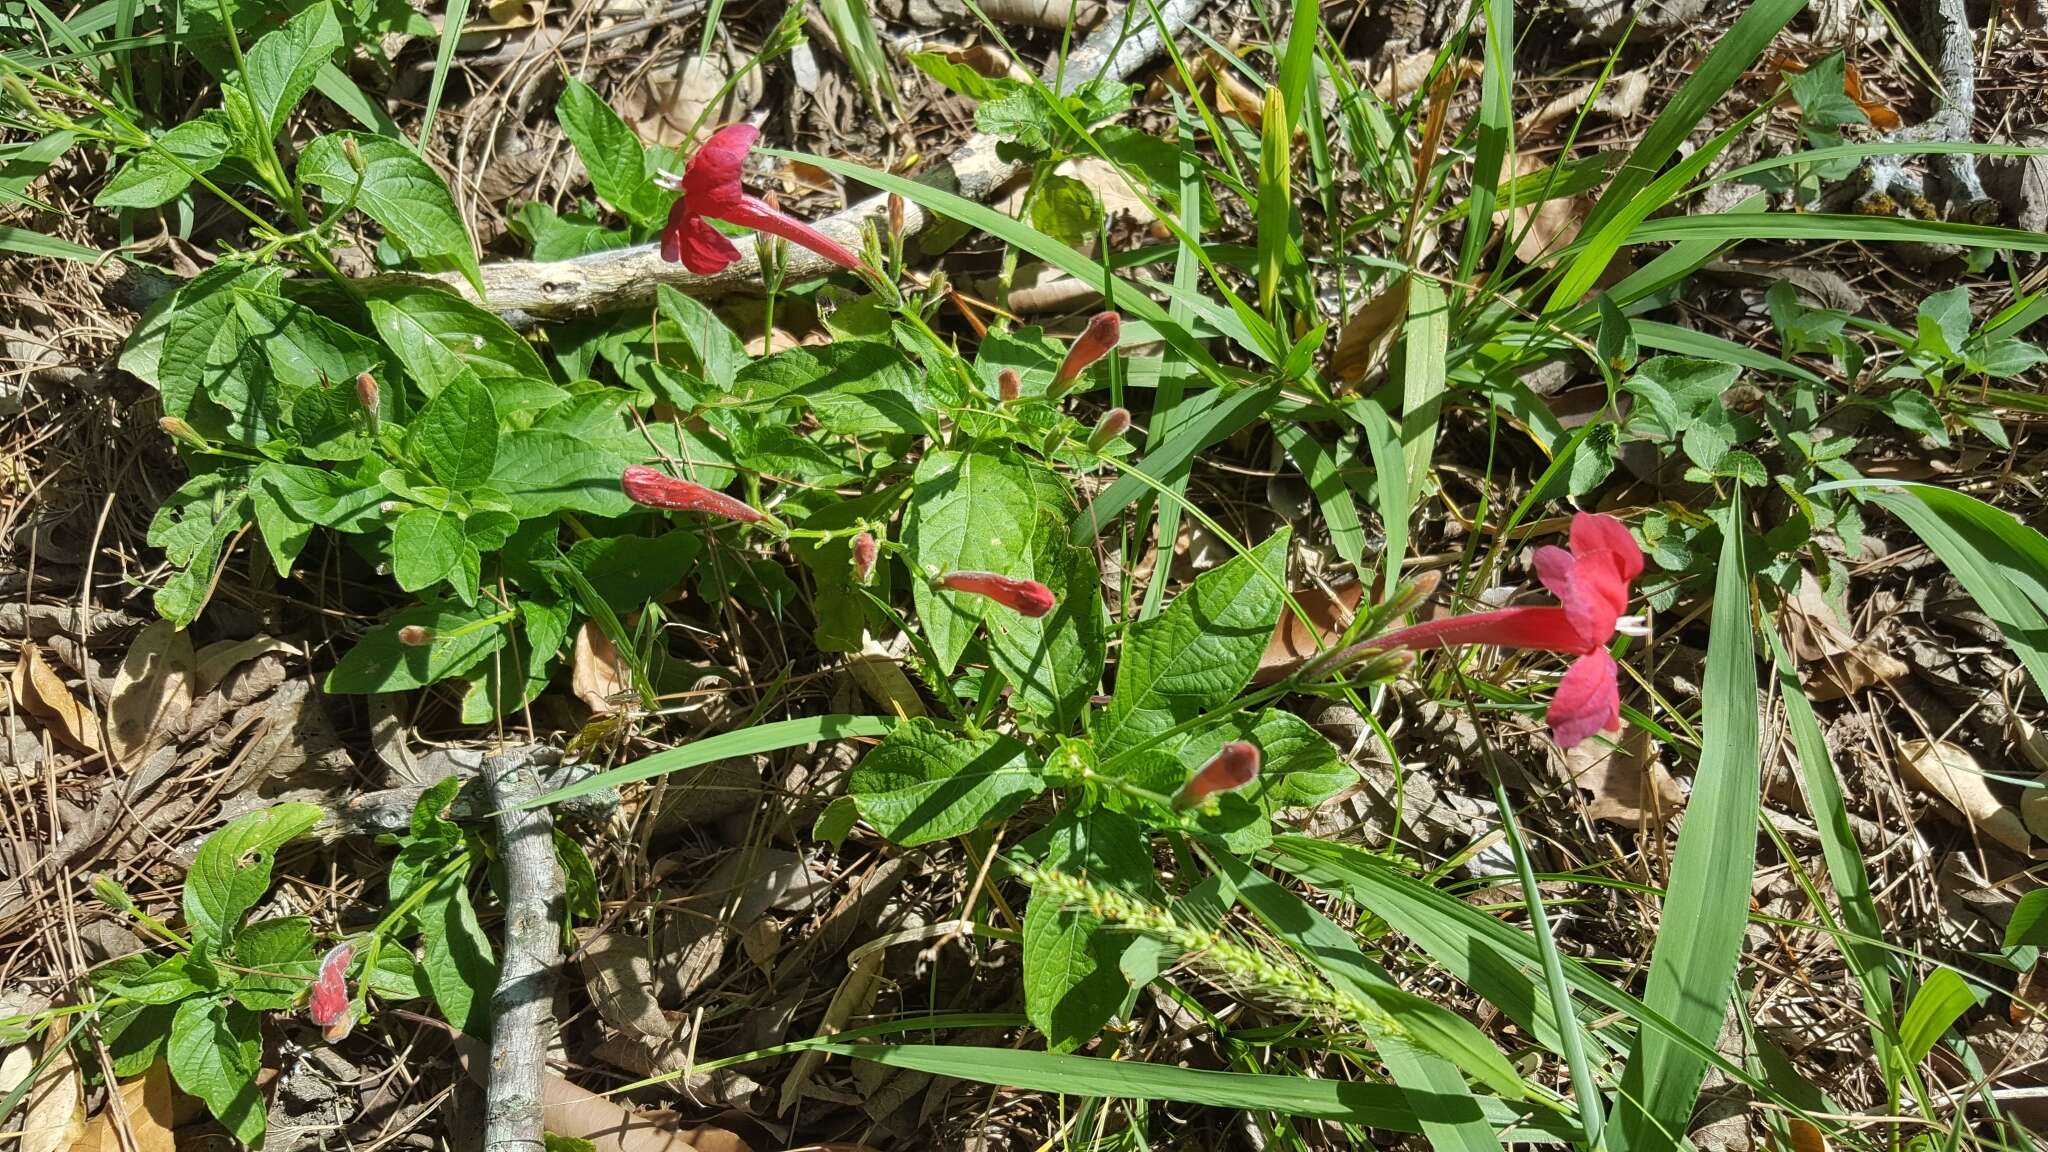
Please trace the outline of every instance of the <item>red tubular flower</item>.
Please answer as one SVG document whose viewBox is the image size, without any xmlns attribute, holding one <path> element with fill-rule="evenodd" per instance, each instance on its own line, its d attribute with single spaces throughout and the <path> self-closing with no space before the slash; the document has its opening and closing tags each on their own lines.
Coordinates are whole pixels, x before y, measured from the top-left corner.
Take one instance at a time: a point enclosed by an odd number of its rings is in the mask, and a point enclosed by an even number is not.
<svg viewBox="0 0 2048 1152">
<path fill-rule="evenodd" d="M 787 215 L 744 191 L 741 181 L 743 161 L 759 133 L 755 126 L 744 123 L 729 125 L 713 134 L 688 160 L 680 177 L 664 173 L 663 184 L 684 194 L 672 207 L 660 241 L 663 260 L 682 263 L 692 272 L 702 275 L 717 274 L 740 257 L 738 249 L 708 221 L 716 219 L 782 238 L 853 272 L 867 271 L 867 265 L 843 245 L 807 223 Z"/>
<path fill-rule="evenodd" d="M 1514 607 L 1427 622 L 1382 635 L 1371 641 L 1377 649 L 1443 647 L 1479 644 L 1574 654 L 1578 657 L 1562 678 L 1546 716 L 1559 747 L 1569 748 L 1598 731 L 1620 731 L 1618 668 L 1606 648 L 1617 632 L 1646 635 L 1641 618 L 1622 616 L 1630 595 L 1630 584 L 1644 569 L 1643 556 L 1625 527 L 1612 516 L 1578 513 L 1571 526 L 1569 550 L 1547 545 L 1536 552 L 1535 565 L 1540 580 L 1561 602 L 1556 606 Z"/>
<path fill-rule="evenodd" d="M 765 514 L 734 498 L 701 485 L 675 478 L 652 468 L 636 465 L 627 467 L 621 476 L 621 486 L 628 498 L 641 505 L 685 511 L 702 512 L 734 520 L 751 523 L 766 520 Z"/>
<path fill-rule="evenodd" d="M 1100 452 L 1122 435 L 1131 427 L 1131 416 L 1127 409 L 1118 407 L 1111 409 L 1100 418 L 1092 433 L 1088 442 L 1088 447 L 1091 451 Z"/>
<path fill-rule="evenodd" d="M 999 372 L 998 377 L 999 398 L 1005 402 L 1015 401 L 1021 397 L 1021 377 L 1013 370 L 1005 368 Z"/>
<path fill-rule="evenodd" d="M 322 1027 L 324 1038 L 331 1044 L 346 1038 L 352 1028 L 354 1017 L 346 983 L 346 972 L 353 955 L 353 944 L 345 941 L 331 948 L 322 959 L 308 1000 L 308 1015 L 312 1023 Z"/>
<path fill-rule="evenodd" d="M 1094 316 L 1083 333 L 1070 347 L 1058 370 L 1047 394 L 1049 398 L 1056 398 L 1064 393 L 1087 367 L 1115 348 L 1120 337 L 1120 315 L 1112 311 L 1105 311 Z"/>
<path fill-rule="evenodd" d="M 853 577 L 856 583 L 865 584 L 871 579 L 878 559 L 878 544 L 874 536 L 867 532 L 861 532 L 852 539 L 850 546 Z"/>
<path fill-rule="evenodd" d="M 938 587 L 948 590 L 984 596 L 1029 617 L 1041 617 L 1053 610 L 1057 599 L 1048 587 L 1036 581 L 1009 577 L 987 572 L 960 571 L 951 573 L 938 581 Z"/>
<path fill-rule="evenodd" d="M 1227 743 L 1186 782 L 1174 798 L 1174 807 L 1179 810 L 1195 807 L 1214 794 L 1243 787 L 1256 777 L 1260 764 L 1261 754 L 1257 746 L 1242 740 Z"/>
</svg>

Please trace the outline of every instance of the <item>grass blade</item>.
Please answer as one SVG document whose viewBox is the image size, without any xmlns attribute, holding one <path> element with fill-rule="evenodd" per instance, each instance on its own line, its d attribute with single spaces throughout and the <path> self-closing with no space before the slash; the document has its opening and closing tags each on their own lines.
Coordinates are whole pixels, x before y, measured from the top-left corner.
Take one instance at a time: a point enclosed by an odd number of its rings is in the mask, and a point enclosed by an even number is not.
<svg viewBox="0 0 2048 1152">
<path fill-rule="evenodd" d="M 1401 435 L 1411 507 L 1421 499 L 1433 457 L 1448 370 L 1449 308 L 1444 291 L 1435 281 L 1418 278 L 1411 279 L 1406 325 L 1397 353 L 1403 391 Z"/>
<path fill-rule="evenodd" d="M 1720 1034 L 1734 982 L 1749 911 L 1756 852 L 1760 766 L 1757 681 L 1740 485 L 1735 487 L 1722 520 L 1723 542 L 1717 571 L 1703 699 L 1701 757 L 1660 918 L 1667 927 L 1682 926 L 1657 937 L 1643 1001 L 1701 1043 L 1712 1046 Z M 1632 1152 L 1675 1150 L 1683 1141 L 1707 1065 L 1694 1051 L 1660 1030 L 1639 1031 L 1630 1056 L 1610 1128 L 1611 1147 Z"/>
<path fill-rule="evenodd" d="M 1458 281 L 1469 283 L 1493 230 L 1496 190 L 1507 158 L 1513 149 L 1513 113 L 1512 109 L 1514 8 L 1512 0 L 1487 0 L 1482 91 L 1468 205 L 1470 223 L 1466 229 L 1458 264 Z"/>
<path fill-rule="evenodd" d="M 469 7 L 469 0 L 447 0 L 438 42 L 435 67 L 428 86 L 416 151 L 425 156 L 431 139 L 447 78 L 452 70 L 452 59 L 461 38 Z"/>
<path fill-rule="evenodd" d="M 759 725 L 700 740 L 609 770 L 528 801 L 521 808 L 532 808 L 583 796 L 601 790 L 729 758 L 743 757 L 821 741 L 885 736 L 897 722 L 893 718 L 880 716 L 830 715 L 800 718 Z"/>
</svg>

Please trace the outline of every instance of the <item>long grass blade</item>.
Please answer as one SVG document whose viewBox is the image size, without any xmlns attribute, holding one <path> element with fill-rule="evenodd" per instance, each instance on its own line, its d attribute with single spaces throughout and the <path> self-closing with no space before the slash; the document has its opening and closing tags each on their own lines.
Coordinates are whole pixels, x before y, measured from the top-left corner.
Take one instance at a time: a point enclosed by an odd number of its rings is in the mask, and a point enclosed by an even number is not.
<svg viewBox="0 0 2048 1152">
<path fill-rule="evenodd" d="M 728 758 L 743 757 L 822 741 L 885 736 L 897 723 L 893 718 L 880 716 L 828 715 L 785 720 L 733 731 L 646 757 L 629 765 L 602 772 L 528 801 L 521 808 L 532 808 L 580 797 L 602 790 Z"/>
<path fill-rule="evenodd" d="M 1733 987 L 1749 912 L 1756 853 L 1760 771 L 1757 679 L 1741 491 L 1736 485 L 1724 513 L 1703 694 L 1701 757 L 1660 918 L 1664 927 L 1653 949 L 1643 1000 L 1701 1044 L 1712 1045 L 1719 1036 Z M 1682 1144 L 1708 1063 L 1663 1031 L 1644 1029 L 1633 1045 L 1609 1131 L 1610 1145 L 1619 1152 L 1670 1152 Z"/>
</svg>

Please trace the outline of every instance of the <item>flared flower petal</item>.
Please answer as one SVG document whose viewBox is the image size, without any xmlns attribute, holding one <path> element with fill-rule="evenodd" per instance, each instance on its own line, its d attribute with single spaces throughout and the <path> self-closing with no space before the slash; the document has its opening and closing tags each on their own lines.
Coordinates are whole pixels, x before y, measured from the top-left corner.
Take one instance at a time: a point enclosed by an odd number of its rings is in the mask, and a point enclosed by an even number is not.
<svg viewBox="0 0 2048 1152">
<path fill-rule="evenodd" d="M 685 197 L 672 206 L 668 223 L 661 236 L 661 254 L 664 261 L 671 263 L 680 262 L 693 273 L 706 276 L 718 273 L 740 258 L 739 249 L 703 216 L 691 210 L 692 202 Z"/>
<path fill-rule="evenodd" d="M 1604 647 L 1576 659 L 1560 681 L 1547 714 L 1547 721 L 1557 744 L 1566 750 L 1599 731 L 1617 731 L 1621 728 L 1617 665 Z"/>
</svg>

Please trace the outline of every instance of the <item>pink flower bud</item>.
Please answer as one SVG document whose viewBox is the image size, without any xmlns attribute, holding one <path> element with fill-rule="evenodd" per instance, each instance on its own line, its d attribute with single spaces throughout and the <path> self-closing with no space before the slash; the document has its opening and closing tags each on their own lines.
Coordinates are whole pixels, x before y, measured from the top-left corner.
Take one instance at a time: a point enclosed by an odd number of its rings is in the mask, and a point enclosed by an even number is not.
<svg viewBox="0 0 2048 1152">
<path fill-rule="evenodd" d="M 649 467 L 635 465 L 624 469 L 621 480 L 622 489 L 629 499 L 643 505 L 676 510 L 701 512 L 743 522 L 759 522 L 767 519 L 763 513 L 734 498 L 701 485 L 675 478 Z"/>
<path fill-rule="evenodd" d="M 400 628 L 397 635 L 401 644 L 412 647 L 423 647 L 433 644 L 436 635 L 432 629 L 419 625 L 408 625 Z"/>
<path fill-rule="evenodd" d="M 1208 762 L 1191 777 L 1174 798 L 1174 808 L 1184 810 L 1201 804 L 1212 795 L 1242 787 L 1256 778 L 1260 763 L 1260 750 L 1250 742 L 1234 741 L 1225 744 Z"/>
<path fill-rule="evenodd" d="M 326 1041 L 331 1044 L 344 1039 L 352 1029 L 354 1017 L 346 982 L 346 972 L 353 955 L 353 944 L 345 940 L 328 951 L 321 961 L 308 1001 L 308 1015 L 311 1022 L 321 1027 Z"/>
<path fill-rule="evenodd" d="M 1007 368 L 1000 372 L 998 378 L 999 398 L 1005 402 L 1012 402 L 1018 400 L 1021 394 L 1021 379 L 1015 371 Z"/>
<path fill-rule="evenodd" d="M 370 434 L 375 437 L 379 431 L 379 386 L 373 376 L 367 371 L 357 376 L 355 384 L 357 397 L 365 413 Z"/>
<path fill-rule="evenodd" d="M 1127 409 L 1120 407 L 1110 409 L 1100 418 L 1088 441 L 1088 447 L 1091 452 L 1100 452 L 1127 431 L 1131 424 L 1131 416 Z"/>
<path fill-rule="evenodd" d="M 1080 337 L 1072 345 L 1056 373 L 1054 381 L 1048 391 L 1048 398 L 1056 398 L 1066 392 L 1085 369 L 1115 348 L 1120 337 L 1120 316 L 1114 311 L 1104 311 L 1093 317 Z"/>
<path fill-rule="evenodd" d="M 986 597 L 1029 617 L 1042 617 L 1054 609 L 1057 600 L 1051 590 L 1037 581 L 1008 577 L 989 572 L 962 571 L 949 574 L 938 581 L 939 588 Z"/>
<path fill-rule="evenodd" d="M 905 230 L 905 201 L 899 193 L 890 192 L 887 201 L 887 213 L 889 233 L 893 240 L 900 240 Z"/>
<path fill-rule="evenodd" d="M 851 540 L 852 573 L 856 583 L 865 584 L 872 578 L 878 556 L 878 545 L 874 536 L 867 532 L 861 532 Z"/>
</svg>

